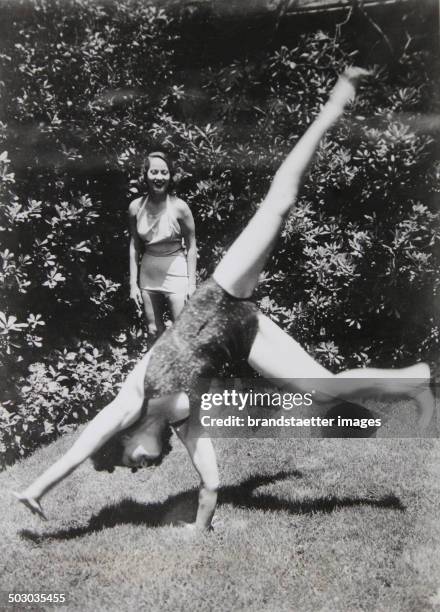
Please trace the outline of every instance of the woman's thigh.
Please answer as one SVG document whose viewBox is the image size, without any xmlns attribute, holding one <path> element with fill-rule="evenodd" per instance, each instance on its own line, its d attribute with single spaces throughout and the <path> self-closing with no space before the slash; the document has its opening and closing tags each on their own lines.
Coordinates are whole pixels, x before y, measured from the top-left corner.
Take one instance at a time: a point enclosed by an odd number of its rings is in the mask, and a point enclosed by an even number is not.
<svg viewBox="0 0 440 612">
<path fill-rule="evenodd" d="M 144 290 L 141 291 L 143 300 L 145 313 L 148 325 L 155 325 L 158 333 L 161 333 L 164 329 L 164 323 L 165 301 L 163 295 L 159 293 L 151 292 Z"/>
<path fill-rule="evenodd" d="M 265 201 L 257 212 L 226 253 L 214 271 L 213 276 L 217 283 L 230 294 L 239 298 L 247 298 L 251 296 L 258 282 L 259 276 L 273 248 L 284 221 L 284 217 L 270 209 L 270 202 Z"/>
<path fill-rule="evenodd" d="M 333 378 L 333 374 L 314 359 L 303 349 L 299 343 L 292 338 L 264 315 L 258 314 L 258 330 L 248 358 L 249 364 L 266 378 L 275 379 L 294 379 L 299 382 L 299 379 Z"/>
<path fill-rule="evenodd" d="M 337 377 L 311 357 L 297 342 L 282 330 L 266 316 L 259 314 L 258 319 L 258 330 L 248 358 L 249 365 L 277 386 L 290 391 L 304 393 L 313 393 L 314 401 L 327 406 L 332 405 L 341 394 Z"/>
</svg>

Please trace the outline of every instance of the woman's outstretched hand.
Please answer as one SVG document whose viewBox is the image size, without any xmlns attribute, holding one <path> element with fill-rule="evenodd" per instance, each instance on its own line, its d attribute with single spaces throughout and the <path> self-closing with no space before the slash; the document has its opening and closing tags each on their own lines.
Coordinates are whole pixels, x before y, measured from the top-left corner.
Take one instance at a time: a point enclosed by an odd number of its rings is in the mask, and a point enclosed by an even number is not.
<svg viewBox="0 0 440 612">
<path fill-rule="evenodd" d="M 339 76 L 338 80 L 331 93 L 330 101 L 337 104 L 342 107 L 343 107 L 349 102 L 354 99 L 358 84 L 362 79 L 372 75 L 372 71 L 360 67 L 352 66 L 346 68 L 343 73 Z"/>
<path fill-rule="evenodd" d="M 13 495 L 27 508 L 34 514 L 36 514 L 42 519 L 46 521 L 47 519 L 42 508 L 40 504 L 37 500 L 30 496 L 25 493 L 20 493 L 13 491 Z"/>
<path fill-rule="evenodd" d="M 142 311 L 142 306 L 143 304 L 141 292 L 137 284 L 135 285 L 131 285 L 130 288 L 130 297 L 134 302 L 137 310 L 140 314 Z"/>
</svg>

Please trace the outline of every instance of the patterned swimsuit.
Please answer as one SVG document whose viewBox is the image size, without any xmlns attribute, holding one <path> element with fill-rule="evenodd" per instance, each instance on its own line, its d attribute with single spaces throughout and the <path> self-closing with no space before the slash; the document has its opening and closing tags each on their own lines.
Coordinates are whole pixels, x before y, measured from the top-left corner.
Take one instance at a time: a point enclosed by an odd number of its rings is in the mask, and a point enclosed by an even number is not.
<svg viewBox="0 0 440 612">
<path fill-rule="evenodd" d="M 226 363 L 232 364 L 248 357 L 257 332 L 258 324 L 258 309 L 251 301 L 233 297 L 220 287 L 211 277 L 201 285 L 195 293 L 171 328 L 167 329 L 154 345 L 145 375 L 145 399 L 182 391 L 187 393 L 191 403 L 197 400 L 209 384 L 209 379 L 218 376 Z"/>
</svg>

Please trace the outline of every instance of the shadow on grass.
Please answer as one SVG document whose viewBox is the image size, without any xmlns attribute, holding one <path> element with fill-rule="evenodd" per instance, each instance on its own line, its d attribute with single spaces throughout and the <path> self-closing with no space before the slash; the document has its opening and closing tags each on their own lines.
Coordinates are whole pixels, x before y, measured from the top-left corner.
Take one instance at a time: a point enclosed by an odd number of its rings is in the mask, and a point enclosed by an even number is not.
<svg viewBox="0 0 440 612">
<path fill-rule="evenodd" d="M 92 517 L 87 525 L 50 532 L 39 533 L 23 529 L 19 534 L 24 538 L 36 543 L 51 539 L 66 540 L 84 536 L 94 532 L 124 524 L 141 525 L 151 528 L 176 525 L 181 521 L 190 522 L 194 521 L 198 503 L 198 489 L 193 489 L 174 495 L 162 502 L 143 504 L 130 499 L 125 499 L 115 505 L 104 508 L 96 515 Z M 301 478 L 302 474 L 297 471 L 281 471 L 271 475 L 255 475 L 236 485 L 220 487 L 218 505 L 230 504 L 236 507 L 273 512 L 286 512 L 290 514 L 313 514 L 317 512 L 329 513 L 339 508 L 365 506 L 404 511 L 405 507 L 397 497 L 391 494 L 377 499 L 362 497 L 323 497 L 298 501 L 283 500 L 273 495 L 256 493 L 254 489 L 292 477 Z"/>
</svg>

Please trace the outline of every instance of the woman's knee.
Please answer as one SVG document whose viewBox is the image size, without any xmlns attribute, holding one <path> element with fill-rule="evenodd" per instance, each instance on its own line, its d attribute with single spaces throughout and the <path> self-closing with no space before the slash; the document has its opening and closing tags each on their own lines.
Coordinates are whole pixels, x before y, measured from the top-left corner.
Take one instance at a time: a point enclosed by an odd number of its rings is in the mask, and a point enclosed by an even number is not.
<svg viewBox="0 0 440 612">
<path fill-rule="evenodd" d="M 164 331 L 165 327 L 161 313 L 155 312 L 153 313 L 146 313 L 147 326 L 148 334 L 155 337 L 159 335 Z"/>
<path fill-rule="evenodd" d="M 171 294 L 168 298 L 169 305 L 173 321 L 178 317 L 180 313 L 183 309 L 185 305 L 186 295 L 184 294 Z"/>
<path fill-rule="evenodd" d="M 155 321 L 149 321 L 147 325 L 148 335 L 154 337 L 156 337 L 158 333 L 158 328 Z"/>
</svg>

